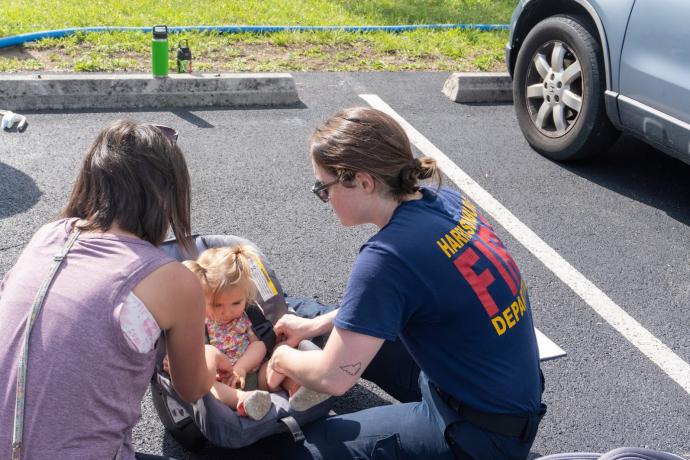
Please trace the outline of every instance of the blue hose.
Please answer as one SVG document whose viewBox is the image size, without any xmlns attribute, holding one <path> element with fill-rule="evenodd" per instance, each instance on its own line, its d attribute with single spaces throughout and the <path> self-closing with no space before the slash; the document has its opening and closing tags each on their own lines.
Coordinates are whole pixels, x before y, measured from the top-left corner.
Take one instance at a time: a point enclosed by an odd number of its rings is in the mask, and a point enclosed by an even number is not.
<svg viewBox="0 0 690 460">
<path fill-rule="evenodd" d="M 425 24 L 420 25 L 368 26 L 191 26 L 169 27 L 168 31 L 172 33 L 179 33 L 192 31 L 230 33 L 270 33 L 284 31 L 302 32 L 307 31 L 328 31 L 365 32 L 382 31 L 395 33 L 423 29 L 458 29 L 487 31 L 506 30 L 510 27 L 504 24 Z M 152 27 L 79 27 L 73 28 L 35 32 L 0 38 L 0 48 L 10 47 L 47 38 L 62 38 L 77 33 L 90 33 L 124 31 L 133 32 L 144 32 L 148 33 L 152 32 Z"/>
</svg>

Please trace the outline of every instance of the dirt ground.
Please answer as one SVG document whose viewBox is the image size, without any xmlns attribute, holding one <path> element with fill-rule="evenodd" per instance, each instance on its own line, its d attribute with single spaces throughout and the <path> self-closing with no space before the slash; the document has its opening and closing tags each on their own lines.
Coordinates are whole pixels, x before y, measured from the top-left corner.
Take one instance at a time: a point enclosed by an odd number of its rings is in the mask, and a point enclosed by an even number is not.
<svg viewBox="0 0 690 460">
<path fill-rule="evenodd" d="M 474 61 L 477 56 L 469 56 L 459 59 L 451 59 L 445 56 L 431 55 L 420 57 L 406 55 L 402 53 L 380 53 L 362 44 L 344 44 L 340 46 L 322 46 L 306 48 L 302 45 L 277 46 L 263 43 L 239 43 L 227 48 L 198 53 L 193 49 L 193 70 L 198 72 L 249 71 L 399 71 L 505 71 L 505 65 L 499 58 L 489 62 L 489 67 L 478 69 Z M 104 54 L 87 46 L 69 50 L 60 47 L 41 49 L 22 46 L 0 49 L 0 58 L 17 59 L 16 71 L 73 72 L 85 71 L 106 72 L 110 71 L 145 72 L 150 71 L 150 55 L 146 53 L 120 52 Z M 175 52 L 170 52 L 171 62 L 174 66 Z"/>
</svg>

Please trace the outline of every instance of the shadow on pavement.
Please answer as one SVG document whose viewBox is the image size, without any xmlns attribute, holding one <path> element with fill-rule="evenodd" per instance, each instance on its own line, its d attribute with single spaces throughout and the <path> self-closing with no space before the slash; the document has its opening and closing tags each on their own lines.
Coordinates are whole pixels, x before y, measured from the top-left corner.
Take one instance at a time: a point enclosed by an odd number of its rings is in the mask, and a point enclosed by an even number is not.
<svg viewBox="0 0 690 460">
<path fill-rule="evenodd" d="M 172 113 L 184 120 L 195 126 L 199 128 L 211 128 L 215 127 L 204 119 L 196 115 L 188 110 L 181 109 L 179 110 L 173 110 Z"/>
<path fill-rule="evenodd" d="M 0 162 L 0 219 L 24 212 L 38 202 L 42 194 L 31 177 L 27 175 L 23 172 L 13 167 Z"/>
<path fill-rule="evenodd" d="M 614 145 L 609 152 L 588 161 L 569 163 L 560 163 L 561 166 L 580 176 L 620 194 L 658 209 L 685 225 L 690 225 L 690 165 L 667 155 L 628 135 L 624 135 Z"/>
</svg>

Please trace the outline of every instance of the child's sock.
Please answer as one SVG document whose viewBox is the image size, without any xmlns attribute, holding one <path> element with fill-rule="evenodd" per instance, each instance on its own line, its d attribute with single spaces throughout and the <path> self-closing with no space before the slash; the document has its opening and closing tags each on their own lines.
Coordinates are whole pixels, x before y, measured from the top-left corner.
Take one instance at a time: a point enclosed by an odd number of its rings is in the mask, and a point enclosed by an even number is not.
<svg viewBox="0 0 690 460">
<path fill-rule="evenodd" d="M 270 394 L 266 391 L 260 390 L 250 391 L 248 396 L 242 401 L 239 402 L 237 406 L 237 412 L 241 415 L 255 420 L 259 420 L 266 416 L 272 405 Z"/>
<path fill-rule="evenodd" d="M 300 412 L 305 411 L 330 398 L 332 395 L 311 390 L 305 387 L 300 387 L 294 395 L 289 399 L 290 407 L 296 411 Z"/>
</svg>

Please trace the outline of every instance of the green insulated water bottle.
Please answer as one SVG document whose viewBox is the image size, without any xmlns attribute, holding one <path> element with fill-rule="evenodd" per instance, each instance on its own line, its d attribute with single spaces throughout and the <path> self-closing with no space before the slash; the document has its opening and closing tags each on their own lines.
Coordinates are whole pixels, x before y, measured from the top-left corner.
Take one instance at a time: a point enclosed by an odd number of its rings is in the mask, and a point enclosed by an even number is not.
<svg viewBox="0 0 690 460">
<path fill-rule="evenodd" d="M 153 28 L 153 35 L 151 51 L 152 63 L 152 73 L 154 77 L 166 77 L 168 74 L 168 30 L 166 25 L 155 25 Z"/>
</svg>

